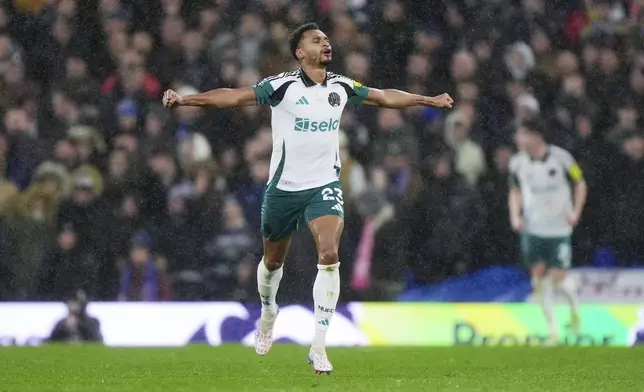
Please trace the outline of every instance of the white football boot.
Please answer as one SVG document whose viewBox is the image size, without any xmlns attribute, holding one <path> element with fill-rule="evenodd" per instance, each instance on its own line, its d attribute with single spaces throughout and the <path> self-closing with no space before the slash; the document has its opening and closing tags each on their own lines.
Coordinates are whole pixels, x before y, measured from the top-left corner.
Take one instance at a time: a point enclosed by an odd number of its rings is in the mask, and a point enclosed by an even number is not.
<svg viewBox="0 0 644 392">
<path fill-rule="evenodd" d="M 333 367 L 329 360 L 325 351 L 320 352 L 316 350 L 311 349 L 309 353 L 308 360 L 309 364 L 311 364 L 316 374 L 331 374 Z"/>
<path fill-rule="evenodd" d="M 267 354 L 270 350 L 272 346 L 273 342 L 273 327 L 279 311 L 278 307 L 271 323 L 261 320 L 263 319 L 258 320 L 255 336 L 255 350 L 257 354 L 263 356 Z M 262 333 L 261 328 L 262 322 L 267 323 L 269 328 L 266 333 Z M 262 309 L 262 313 L 265 311 Z"/>
</svg>

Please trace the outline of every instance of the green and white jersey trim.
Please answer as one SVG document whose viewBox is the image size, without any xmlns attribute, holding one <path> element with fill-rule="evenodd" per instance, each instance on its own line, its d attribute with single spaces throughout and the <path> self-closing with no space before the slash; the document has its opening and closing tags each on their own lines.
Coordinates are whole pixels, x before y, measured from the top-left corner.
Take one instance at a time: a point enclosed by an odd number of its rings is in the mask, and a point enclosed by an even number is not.
<svg viewBox="0 0 644 392">
<path fill-rule="evenodd" d="M 346 104 L 359 104 L 368 96 L 368 88 L 346 77 L 328 72 L 323 83 L 314 83 L 302 69 L 266 78 L 253 86 L 256 96 L 257 105 L 270 105 L 272 109 L 271 124 L 273 136 L 273 150 L 269 183 L 279 189 L 286 191 L 299 191 L 319 187 L 337 180 L 340 168 L 338 131 L 342 113 Z"/>
</svg>

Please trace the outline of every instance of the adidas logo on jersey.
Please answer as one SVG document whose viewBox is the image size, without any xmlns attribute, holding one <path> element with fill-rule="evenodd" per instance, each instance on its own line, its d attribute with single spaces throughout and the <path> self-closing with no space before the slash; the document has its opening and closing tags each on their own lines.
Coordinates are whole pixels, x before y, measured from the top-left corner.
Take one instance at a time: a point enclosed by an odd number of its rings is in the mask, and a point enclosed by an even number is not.
<svg viewBox="0 0 644 392">
<path fill-rule="evenodd" d="M 333 210 L 336 210 L 342 213 L 343 213 L 343 207 L 341 203 L 339 203 L 332 207 Z"/>
<path fill-rule="evenodd" d="M 303 96 L 297 101 L 296 105 L 309 105 L 309 102 L 305 96 Z"/>
</svg>

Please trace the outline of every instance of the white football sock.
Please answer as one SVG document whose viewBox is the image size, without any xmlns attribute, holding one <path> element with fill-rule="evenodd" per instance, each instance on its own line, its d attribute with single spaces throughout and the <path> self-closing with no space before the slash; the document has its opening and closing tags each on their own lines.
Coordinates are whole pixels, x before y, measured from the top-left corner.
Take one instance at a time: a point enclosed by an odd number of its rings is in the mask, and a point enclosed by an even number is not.
<svg viewBox="0 0 644 392">
<path fill-rule="evenodd" d="M 318 265 L 318 271 L 313 288 L 313 293 L 315 312 L 315 331 L 312 345 L 312 349 L 319 352 L 324 351 L 326 346 L 326 334 L 328 329 L 338 301 L 340 288 L 340 281 L 339 268 L 340 262 L 332 265 Z"/>
<path fill-rule="evenodd" d="M 263 257 L 257 268 L 257 276 L 258 290 L 262 305 L 260 321 L 260 331 L 263 333 L 267 333 L 273 326 L 278 310 L 276 302 L 276 297 L 280 282 L 283 275 L 283 267 L 273 271 L 270 271 L 266 268 Z"/>
<path fill-rule="evenodd" d="M 578 312 L 579 306 L 579 302 L 577 294 L 577 286 L 575 280 L 569 276 L 566 276 L 563 281 L 558 283 L 556 287 L 557 287 L 558 292 L 562 294 L 567 300 L 574 313 L 575 312 Z"/>
<path fill-rule="evenodd" d="M 556 301 L 555 294 L 555 289 L 552 281 L 550 277 L 547 277 L 542 280 L 542 288 L 543 292 L 541 298 L 541 304 L 548 326 L 549 332 L 551 336 L 558 336 L 558 331 L 555 313 L 555 305 Z"/>
</svg>

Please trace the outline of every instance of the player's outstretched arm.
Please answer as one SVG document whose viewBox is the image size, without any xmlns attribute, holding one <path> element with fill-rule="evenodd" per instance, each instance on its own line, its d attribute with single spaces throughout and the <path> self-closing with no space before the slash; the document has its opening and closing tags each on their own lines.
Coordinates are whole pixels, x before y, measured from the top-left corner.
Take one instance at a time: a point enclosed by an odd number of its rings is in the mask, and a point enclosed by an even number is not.
<svg viewBox="0 0 644 392">
<path fill-rule="evenodd" d="M 429 97 L 420 95 L 412 94 L 402 91 L 394 89 L 386 89 L 382 90 L 373 88 L 369 88 L 369 91 L 364 103 L 387 108 L 400 109 L 412 106 L 428 106 L 451 109 L 454 101 L 447 93 L 433 97 Z"/>
<path fill-rule="evenodd" d="M 213 107 L 216 108 L 231 108 L 245 106 L 251 106 L 256 104 L 256 95 L 253 87 L 244 87 L 235 89 L 221 88 L 198 94 L 182 96 L 172 90 L 165 91 L 163 98 L 163 103 L 165 107 L 188 106 Z"/>
</svg>

